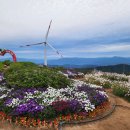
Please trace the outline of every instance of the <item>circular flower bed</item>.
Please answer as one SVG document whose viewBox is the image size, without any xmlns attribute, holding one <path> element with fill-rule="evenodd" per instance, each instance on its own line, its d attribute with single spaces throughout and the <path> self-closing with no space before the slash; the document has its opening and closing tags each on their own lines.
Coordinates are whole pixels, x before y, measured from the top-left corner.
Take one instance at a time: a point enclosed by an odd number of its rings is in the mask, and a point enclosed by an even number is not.
<svg viewBox="0 0 130 130">
<path fill-rule="evenodd" d="M 100 114 L 108 107 L 109 103 L 108 97 L 106 93 L 102 87 L 94 85 L 88 84 L 84 82 L 76 80 L 71 81 L 71 80 L 65 77 L 56 70 L 51 69 L 47 68 L 40 68 L 36 66 L 31 67 L 24 64 L 24 66 L 19 63 L 14 65 L 16 66 L 11 67 L 7 70 L 6 70 L 4 74 L 6 79 L 4 78 L 3 74 L 0 74 L 0 120 L 8 120 L 9 122 L 13 122 L 27 127 L 46 126 L 54 126 L 57 128 L 59 122 L 64 121 L 70 122 L 79 120 L 79 121 L 88 119 L 97 116 L 100 112 Z M 26 84 L 24 84 L 27 83 L 27 87 Z M 41 87 L 38 86 L 41 85 Z"/>
<path fill-rule="evenodd" d="M 108 99 L 107 95 L 101 87 L 94 85 L 89 85 L 82 83 L 84 82 L 75 81 L 73 87 L 69 87 L 65 88 L 57 89 L 50 87 L 46 88 L 34 88 L 8 89 L 5 87 L 1 87 L 0 90 L 0 106 L 2 113 L 0 114 L 0 118 L 10 118 L 11 121 L 19 122 L 19 124 L 21 124 L 25 126 L 34 126 L 38 125 L 39 120 L 40 124 L 44 122 L 55 123 L 61 120 L 72 120 L 80 118 L 84 119 L 90 116 L 90 112 L 91 113 L 95 110 L 100 107 L 104 108 L 108 101 Z"/>
</svg>

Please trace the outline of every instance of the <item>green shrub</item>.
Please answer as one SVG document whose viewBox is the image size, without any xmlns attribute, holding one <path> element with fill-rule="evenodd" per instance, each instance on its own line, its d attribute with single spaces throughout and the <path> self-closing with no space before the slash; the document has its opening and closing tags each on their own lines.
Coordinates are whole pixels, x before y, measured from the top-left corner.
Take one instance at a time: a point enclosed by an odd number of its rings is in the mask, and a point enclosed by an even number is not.
<svg viewBox="0 0 130 130">
<path fill-rule="evenodd" d="M 44 111 L 40 113 L 39 117 L 41 120 L 46 119 L 52 119 L 56 117 L 56 113 L 53 107 L 49 106 L 47 106 L 44 110 Z"/>
<path fill-rule="evenodd" d="M 112 84 L 108 81 L 105 81 L 102 86 L 104 87 L 102 88 L 111 88 Z"/>
<path fill-rule="evenodd" d="M 130 96 L 125 96 L 125 98 L 129 103 L 130 101 Z"/>
<path fill-rule="evenodd" d="M 4 74 L 6 79 L 7 84 L 12 87 L 48 87 L 50 86 L 56 88 L 63 88 L 67 86 L 68 85 L 70 85 L 71 81 L 65 77 L 65 76 L 61 74 L 56 70 L 51 68 L 43 67 L 38 67 L 37 65 L 30 63 L 14 63 L 16 64 L 11 64 L 9 69 L 6 70 Z"/>
<path fill-rule="evenodd" d="M 124 81 L 128 82 L 128 78 L 126 77 L 120 77 L 113 75 L 106 75 L 104 74 L 100 77 L 111 80 L 112 81 Z"/>
<path fill-rule="evenodd" d="M 89 83 L 99 85 L 101 85 L 101 82 L 100 81 L 95 79 L 96 78 L 90 77 L 87 79 L 86 78 L 86 82 Z"/>
<path fill-rule="evenodd" d="M 128 78 L 127 77 L 123 77 L 119 80 L 121 81 L 125 81 L 128 82 Z"/>
<path fill-rule="evenodd" d="M 120 97 L 124 97 L 125 95 L 126 93 L 127 95 L 128 89 L 128 88 L 124 86 L 122 86 L 119 84 L 114 84 L 112 88 L 113 94 Z"/>
<path fill-rule="evenodd" d="M 99 81 L 101 80 L 94 80 L 93 83 L 94 84 L 101 86 L 103 84 Z"/>
<path fill-rule="evenodd" d="M 2 62 L 0 62 L 0 72 L 2 72 L 4 68 L 4 66 Z"/>
<path fill-rule="evenodd" d="M 9 60 L 5 60 L 3 63 L 4 65 L 9 66 L 12 62 Z"/>
</svg>

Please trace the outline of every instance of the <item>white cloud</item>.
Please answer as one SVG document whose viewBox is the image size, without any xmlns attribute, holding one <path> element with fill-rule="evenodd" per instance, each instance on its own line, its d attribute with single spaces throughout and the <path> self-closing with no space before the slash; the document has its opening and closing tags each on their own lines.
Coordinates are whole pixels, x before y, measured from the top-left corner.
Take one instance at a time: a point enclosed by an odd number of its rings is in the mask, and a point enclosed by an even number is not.
<svg viewBox="0 0 130 130">
<path fill-rule="evenodd" d="M 53 23 L 52 25 L 50 37 L 67 38 L 78 38 L 76 39 L 80 38 L 89 37 L 93 35 L 100 35 L 111 32 L 118 31 L 118 28 L 130 27 L 129 25 L 130 19 L 129 20 L 130 14 L 130 10 L 129 6 L 130 4 L 130 0 L 75 0 L 0 0 L 0 40 L 13 39 L 20 37 L 32 37 L 30 38 L 39 37 L 44 38 L 44 34 L 45 34 L 50 20 L 53 19 Z"/>
<path fill-rule="evenodd" d="M 99 45 L 87 46 L 86 47 L 84 46 L 83 48 L 79 47 L 78 49 L 74 48 L 73 48 L 69 51 L 74 52 L 80 53 L 79 52 L 83 53 L 87 52 L 85 53 L 94 53 L 101 52 L 99 53 L 106 52 L 116 52 L 129 51 L 130 49 L 130 44 L 122 43 L 118 43 L 120 44 L 109 44 L 105 45 L 107 44 L 102 45 L 104 44 Z"/>
</svg>

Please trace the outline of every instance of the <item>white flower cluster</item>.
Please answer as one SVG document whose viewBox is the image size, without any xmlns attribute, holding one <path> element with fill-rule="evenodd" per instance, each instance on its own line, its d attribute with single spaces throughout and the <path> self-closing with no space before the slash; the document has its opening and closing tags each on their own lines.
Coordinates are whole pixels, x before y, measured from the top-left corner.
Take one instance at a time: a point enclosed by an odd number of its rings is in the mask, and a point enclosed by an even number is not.
<svg viewBox="0 0 130 130">
<path fill-rule="evenodd" d="M 2 99 L 6 97 L 7 95 L 8 94 L 4 94 L 0 96 L 0 99 Z"/>
<path fill-rule="evenodd" d="M 92 88 L 101 88 L 103 87 L 98 85 L 92 84 L 88 83 L 90 84 L 88 85 Z"/>
<path fill-rule="evenodd" d="M 15 107 L 19 105 L 21 101 L 19 98 L 14 98 L 13 97 L 12 102 L 8 103 L 7 106 L 10 107 L 14 108 Z"/>
<path fill-rule="evenodd" d="M 73 86 L 75 87 L 85 85 L 87 85 L 92 88 L 102 88 L 102 86 L 97 85 L 89 83 L 87 84 L 86 82 L 77 80 L 72 80 L 74 81 Z"/>
<path fill-rule="evenodd" d="M 108 97 L 107 93 L 105 91 L 101 91 L 99 90 L 98 92 L 105 97 Z"/>
<path fill-rule="evenodd" d="M 102 74 L 108 76 L 108 77 L 111 76 L 115 77 L 120 80 L 121 79 L 123 78 L 128 79 L 128 78 L 129 77 L 124 74 L 113 73 L 107 72 L 102 72 Z"/>
<path fill-rule="evenodd" d="M 0 86 L 0 92 L 2 92 L 6 90 L 9 91 L 11 89 L 8 89 L 8 88 L 4 86 Z"/>
<path fill-rule="evenodd" d="M 6 91 L 6 93 L 1 95 L 0 98 L 1 99 L 5 98 L 12 89 L 10 89 L 4 86 L 0 86 L 0 93 L 4 93 L 2 92 Z"/>
<path fill-rule="evenodd" d="M 130 87 L 126 95 L 124 95 L 130 97 Z"/>
<path fill-rule="evenodd" d="M 0 75 L 0 83 L 3 79 L 3 76 Z"/>
<path fill-rule="evenodd" d="M 105 72 L 98 71 L 88 74 L 85 75 L 85 78 L 87 82 L 94 84 L 97 83 L 101 85 L 101 88 L 106 82 L 112 85 L 110 86 L 113 87 L 115 85 L 119 85 L 120 87 L 124 87 L 128 89 L 129 90 L 127 94 L 125 95 L 130 95 L 130 82 L 128 82 L 128 78 L 130 78 L 124 74 L 111 73 Z M 112 81 L 111 78 L 114 78 Z M 95 85 L 92 85 L 92 87 L 93 86 Z M 89 85 L 91 86 L 91 84 Z"/>
</svg>

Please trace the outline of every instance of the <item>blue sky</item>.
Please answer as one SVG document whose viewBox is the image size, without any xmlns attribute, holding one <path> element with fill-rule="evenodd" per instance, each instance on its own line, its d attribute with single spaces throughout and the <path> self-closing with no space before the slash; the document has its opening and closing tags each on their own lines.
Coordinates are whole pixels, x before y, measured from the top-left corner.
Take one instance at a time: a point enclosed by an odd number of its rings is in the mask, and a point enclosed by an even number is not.
<svg viewBox="0 0 130 130">
<path fill-rule="evenodd" d="M 26 58 L 43 59 L 44 55 L 43 50 L 43 45 L 23 48 L 18 47 L 21 45 L 31 44 L 44 41 L 44 39 L 50 20 L 53 19 L 52 24 L 48 40 L 49 43 L 62 53 L 63 57 L 87 57 L 85 58 L 94 57 L 110 57 L 115 56 L 130 57 L 130 10 L 129 6 L 130 4 L 130 0 L 0 0 L 0 48 L 4 48 L 13 50 L 19 58 Z M 55 52 L 48 47 L 47 53 L 48 59 L 60 58 L 55 54 Z M 5 58 L 10 56 L 8 54 L 0 58 Z"/>
</svg>

